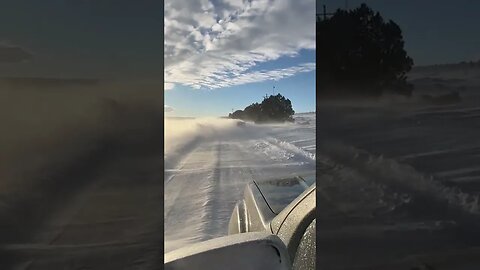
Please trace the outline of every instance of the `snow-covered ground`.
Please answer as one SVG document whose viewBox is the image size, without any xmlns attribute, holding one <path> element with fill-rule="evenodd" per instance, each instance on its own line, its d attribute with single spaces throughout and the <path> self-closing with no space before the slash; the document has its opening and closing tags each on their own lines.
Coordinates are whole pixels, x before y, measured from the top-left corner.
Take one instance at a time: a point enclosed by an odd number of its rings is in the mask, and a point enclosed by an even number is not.
<svg viewBox="0 0 480 270">
<path fill-rule="evenodd" d="M 41 86 L 31 88 L 0 85 L 0 119 L 2 129 L 0 140 L 0 270 L 16 269 L 42 270 L 59 269 L 160 269 L 162 262 L 162 226 L 161 203 L 163 191 L 162 153 L 161 140 L 162 109 L 157 102 L 160 97 L 159 86 L 138 91 L 141 85 L 102 85 L 98 87 L 76 88 Z"/>
<path fill-rule="evenodd" d="M 442 82 L 442 89 L 435 91 L 439 80 L 430 77 L 417 86 L 415 94 L 420 95 L 424 93 L 439 94 L 451 91 L 460 91 L 462 102 L 448 105 L 431 105 L 410 100 L 389 100 L 316 104 L 320 109 L 317 120 L 318 130 L 317 160 L 319 164 L 317 181 L 319 224 L 317 239 L 318 266 L 324 269 L 478 269 L 480 249 L 480 111 L 479 84 L 467 78 Z M 437 74 L 441 78 L 446 76 Z"/>
<path fill-rule="evenodd" d="M 235 203 L 243 197 L 243 191 L 247 183 L 254 179 L 268 179 L 293 175 L 308 174 L 315 171 L 316 146 L 315 139 L 315 113 L 295 115 L 295 123 L 259 125 L 248 123 L 244 126 L 237 126 L 237 120 L 225 119 L 176 119 L 166 118 L 165 123 L 165 173 L 164 222 L 165 252 L 173 250 L 192 243 L 226 235 L 229 221 Z"/>
</svg>

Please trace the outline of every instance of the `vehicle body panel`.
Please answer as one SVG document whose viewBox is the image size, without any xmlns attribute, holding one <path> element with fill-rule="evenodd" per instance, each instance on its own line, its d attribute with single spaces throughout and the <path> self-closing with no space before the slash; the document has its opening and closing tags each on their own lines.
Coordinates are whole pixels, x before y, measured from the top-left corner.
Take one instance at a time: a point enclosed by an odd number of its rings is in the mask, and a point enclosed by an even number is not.
<svg viewBox="0 0 480 270">
<path fill-rule="evenodd" d="M 273 180 L 255 181 L 250 182 L 246 187 L 244 191 L 244 198 L 236 203 L 229 224 L 229 234 L 257 231 L 271 231 L 270 224 L 273 218 L 277 215 L 289 204 L 303 192 L 315 181 L 315 176 L 311 174 L 303 178 L 298 176 L 278 179 Z"/>
<path fill-rule="evenodd" d="M 231 217 L 229 227 L 229 234 L 233 234 L 260 231 L 266 231 L 276 235 L 286 244 L 290 258 L 295 258 L 298 247 L 304 234 L 309 226 L 315 220 L 316 198 L 316 192 L 315 177 L 311 176 L 306 178 L 296 177 L 291 177 L 277 180 L 259 181 L 253 181 L 245 187 L 244 199 L 237 203 Z"/>
<path fill-rule="evenodd" d="M 275 216 L 274 212 L 271 210 L 255 182 L 250 182 L 245 189 L 244 194 L 244 199 L 240 201 L 236 204 L 229 222 L 229 234 L 260 231 L 270 231 L 270 222 Z"/>
<path fill-rule="evenodd" d="M 198 243 L 172 251 L 166 254 L 164 258 L 164 269 L 173 270 L 199 270 L 203 269 L 220 270 L 228 269 L 237 270 L 249 269 L 256 270 L 268 269 L 287 270 L 291 269 L 292 264 L 285 245 L 278 237 L 267 232 L 256 232 L 250 233 L 239 234 L 216 238 L 203 242 Z"/>
<path fill-rule="evenodd" d="M 271 209 L 275 214 L 279 214 L 283 209 L 303 192 L 314 182 L 314 177 L 310 177 L 304 178 L 296 176 L 298 177 L 294 177 L 277 180 L 260 181 L 256 181 L 257 186 L 263 195 L 268 204 Z"/>
<path fill-rule="evenodd" d="M 282 241 L 286 244 L 290 257 L 294 258 L 302 237 L 308 227 L 315 218 L 316 200 L 316 186 L 314 184 L 306 190 L 299 196 L 271 221 L 271 231 L 275 234 L 279 236 Z"/>
</svg>

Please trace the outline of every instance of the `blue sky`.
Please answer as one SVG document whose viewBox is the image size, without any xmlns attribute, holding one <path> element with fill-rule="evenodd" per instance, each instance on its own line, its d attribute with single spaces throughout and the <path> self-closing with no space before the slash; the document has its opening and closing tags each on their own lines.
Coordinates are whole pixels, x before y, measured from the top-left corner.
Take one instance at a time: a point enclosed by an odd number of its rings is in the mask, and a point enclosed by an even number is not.
<svg viewBox="0 0 480 270">
<path fill-rule="evenodd" d="M 338 8 L 344 8 L 347 1 L 350 8 L 358 7 L 361 3 L 365 3 L 383 15 L 385 19 L 393 19 L 402 29 L 404 36 L 406 50 L 413 59 L 416 65 L 425 65 L 451 63 L 480 60 L 480 1 L 474 0 L 385 0 L 317 0 L 317 10 L 322 11 L 323 4 L 327 4 L 327 9 L 330 13 Z"/>
<path fill-rule="evenodd" d="M 165 73 L 165 110 L 167 116 L 225 116 L 234 109 L 242 109 L 254 102 L 261 102 L 264 95 L 271 94 L 274 85 L 276 93 L 280 93 L 290 99 L 296 112 L 315 111 L 315 0 L 290 1 L 286 0 L 269 1 L 265 0 L 247 1 L 235 0 L 195 1 L 181 0 L 167 0 L 165 4 L 165 41 L 164 45 Z"/>
<path fill-rule="evenodd" d="M 275 85 L 275 94 L 279 93 L 287 97 L 292 101 L 293 109 L 297 112 L 310 112 L 315 110 L 315 71 L 308 71 L 310 72 L 300 73 L 277 81 L 269 80 L 261 82 L 244 84 L 218 89 L 196 89 L 186 86 L 176 85 L 174 89 L 165 92 L 165 104 L 169 104 L 174 108 L 174 112 L 167 114 L 178 116 L 223 116 L 234 110 L 242 109 L 254 102 L 260 102 L 266 94 L 271 95 Z M 251 70 L 271 70 L 288 67 L 309 61 L 314 61 L 315 57 L 315 50 L 301 50 L 298 56 L 292 57 L 282 57 L 276 60 L 262 63 Z"/>
</svg>

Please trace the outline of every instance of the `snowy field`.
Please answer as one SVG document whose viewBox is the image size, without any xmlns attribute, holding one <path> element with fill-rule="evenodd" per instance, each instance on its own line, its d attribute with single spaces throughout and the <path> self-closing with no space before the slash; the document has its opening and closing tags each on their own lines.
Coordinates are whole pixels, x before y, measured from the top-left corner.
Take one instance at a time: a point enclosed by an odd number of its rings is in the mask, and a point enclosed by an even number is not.
<svg viewBox="0 0 480 270">
<path fill-rule="evenodd" d="M 236 202 L 242 198 L 245 187 L 248 181 L 307 174 L 315 171 L 315 113 L 309 114 L 299 114 L 295 116 L 296 123 L 259 125 L 248 123 L 244 126 L 237 126 L 237 120 L 212 118 L 208 119 L 180 119 L 166 118 L 165 123 L 165 172 L 164 222 L 165 253 L 192 243 L 226 235 L 228 230 L 228 223 Z"/>
<path fill-rule="evenodd" d="M 319 220 L 317 248 L 318 264 L 323 269 L 478 269 L 480 262 L 480 104 L 478 75 L 462 73 L 454 74 L 417 74 L 416 96 L 426 93 L 441 94 L 459 90 L 462 100 L 459 104 L 433 105 L 415 101 L 385 99 L 373 102 L 325 102 L 317 105 L 320 109 L 317 120 L 318 130 L 317 162 L 320 176 L 317 180 Z"/>
<path fill-rule="evenodd" d="M 75 86 L 71 87 L 39 84 L 34 87 L 0 85 L 0 120 L 2 129 L 0 137 L 0 270 L 99 269 L 159 269 L 162 261 L 161 250 L 163 237 L 161 207 L 163 184 L 161 136 L 162 110 L 158 103 L 161 98 L 158 86 L 135 85 L 115 85 Z"/>
</svg>

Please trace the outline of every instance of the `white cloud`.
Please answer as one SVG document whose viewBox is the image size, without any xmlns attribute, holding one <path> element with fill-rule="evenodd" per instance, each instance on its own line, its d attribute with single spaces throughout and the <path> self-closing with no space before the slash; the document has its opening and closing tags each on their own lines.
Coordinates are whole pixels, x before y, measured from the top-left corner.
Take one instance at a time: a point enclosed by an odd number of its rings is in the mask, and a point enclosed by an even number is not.
<svg viewBox="0 0 480 270">
<path fill-rule="evenodd" d="M 174 108 L 170 106 L 166 105 L 164 105 L 164 112 L 173 112 L 174 110 Z"/>
<path fill-rule="evenodd" d="M 164 90 L 169 90 L 173 89 L 175 85 L 174 83 L 166 82 L 164 84 Z"/>
<path fill-rule="evenodd" d="M 316 69 L 313 63 L 307 63 L 283 69 L 264 71 L 252 71 L 252 67 L 260 63 L 277 59 L 283 56 L 296 56 L 301 49 L 315 49 L 315 0 L 254 0 L 250 1 L 232 0 L 199 1 L 181 0 L 167 0 L 165 4 L 165 80 L 171 84 L 182 84 L 197 88 L 203 87 L 212 89 L 252 82 L 282 78 L 295 75 L 300 72 L 306 72 Z"/>
</svg>

